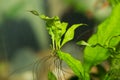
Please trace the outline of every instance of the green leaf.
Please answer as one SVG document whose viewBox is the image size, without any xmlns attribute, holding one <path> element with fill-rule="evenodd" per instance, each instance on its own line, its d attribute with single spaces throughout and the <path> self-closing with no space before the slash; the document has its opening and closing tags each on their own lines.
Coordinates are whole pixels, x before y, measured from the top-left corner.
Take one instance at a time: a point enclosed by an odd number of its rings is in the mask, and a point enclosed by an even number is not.
<svg viewBox="0 0 120 80">
<path fill-rule="evenodd" d="M 84 69 L 81 62 L 78 60 L 74 58 L 69 54 L 64 52 L 58 51 L 57 53 L 60 58 L 61 59 L 66 62 L 68 66 L 72 69 L 76 76 L 77 74 L 78 77 L 83 79 L 84 75 L 85 77 Z"/>
<path fill-rule="evenodd" d="M 31 10 L 33 11 L 28 11 L 37 16 L 39 16 L 39 13 L 35 10 Z"/>
<path fill-rule="evenodd" d="M 54 35 L 55 37 L 54 33 L 53 33 L 51 28 L 48 30 L 50 35 L 51 35 L 52 43 L 53 45 L 52 45 L 54 49 L 54 43 L 55 38 Z"/>
<path fill-rule="evenodd" d="M 61 39 L 63 35 L 66 31 L 66 30 L 68 23 L 63 22 L 61 23 L 57 21 L 56 20 L 55 24 L 57 28 L 55 32 L 56 36 L 55 35 L 56 41 L 56 42 L 60 49 L 61 44 L 60 46 L 61 40 Z"/>
<path fill-rule="evenodd" d="M 51 72 L 48 72 L 48 80 L 57 80 L 56 76 Z"/>
<path fill-rule="evenodd" d="M 108 45 L 112 47 L 117 45 L 120 41 L 120 35 L 116 36 L 111 37 L 111 38 L 108 43 Z"/>
<path fill-rule="evenodd" d="M 114 7 L 118 4 L 120 3 L 120 0 L 108 0 L 113 7 Z"/>
<path fill-rule="evenodd" d="M 51 18 L 47 16 L 46 17 L 43 13 L 41 16 L 40 14 L 40 18 L 47 21 L 50 20 L 56 21 L 54 20 L 59 21 L 59 17 L 57 16 L 55 16 Z"/>
<path fill-rule="evenodd" d="M 56 46 L 56 48 L 60 48 L 60 45 L 61 39 L 63 35 L 66 31 L 66 30 L 68 23 L 62 22 L 61 24 L 59 17 L 56 16 L 51 18 L 44 15 L 40 15 L 40 19 L 41 18 L 46 21 L 46 23 L 47 29 L 52 38 L 53 47 L 54 46 Z"/>
<path fill-rule="evenodd" d="M 101 43 L 103 45 L 110 45 L 108 44 L 110 39 L 114 36 L 116 36 L 120 35 L 120 22 L 119 24 L 120 17 L 119 15 L 120 11 L 120 4 L 115 7 L 113 9 L 111 16 L 104 22 L 100 25 L 98 26 L 98 30 L 97 34 L 98 38 L 98 43 Z"/>
<path fill-rule="evenodd" d="M 90 46 L 92 46 L 86 42 L 82 40 L 82 41 L 77 42 L 78 45 Z"/>
<path fill-rule="evenodd" d="M 61 47 L 60 46 L 61 36 L 61 29 L 60 28 L 62 23 L 60 21 L 59 17 L 56 16 L 51 18 L 47 16 L 43 15 L 40 15 L 40 18 L 46 21 L 46 25 L 48 32 L 51 37 L 52 41 L 52 45 L 54 49 L 57 48 Z"/>
<path fill-rule="evenodd" d="M 89 73 L 90 68 L 94 65 L 96 65 L 100 63 L 106 59 L 107 59 L 110 54 L 111 53 L 106 53 L 109 51 L 107 49 L 102 47 L 98 45 L 94 46 L 96 47 L 88 46 L 87 45 L 84 51 L 84 67 L 87 73 L 88 71 Z M 90 39 L 88 42 L 92 41 L 92 43 L 94 39 L 92 38 L 97 37 L 95 35 L 91 38 Z M 94 42 L 95 42 L 95 41 L 94 40 Z M 96 44 L 97 44 L 97 43 L 96 42 Z"/>
<path fill-rule="evenodd" d="M 66 31 L 66 29 L 68 25 L 68 23 L 62 22 L 60 26 L 59 25 L 59 29 L 61 29 L 61 33 L 60 31 L 61 36 L 61 38 Z"/>
<path fill-rule="evenodd" d="M 67 42 L 73 39 L 74 37 L 74 32 L 76 28 L 79 28 L 77 27 L 84 25 L 82 24 L 75 24 L 73 25 L 69 28 L 65 34 L 64 38 L 61 45 L 62 46 Z"/>
<path fill-rule="evenodd" d="M 92 66 L 98 64 L 107 59 L 110 55 L 109 49 L 106 48 L 109 47 L 107 48 L 112 47 L 114 47 L 115 49 L 116 45 L 120 42 L 120 37 L 118 37 L 112 38 L 115 36 L 119 36 L 120 34 L 120 15 L 119 17 L 120 9 L 120 4 L 118 4 L 118 6 L 117 4 L 115 8 L 114 6 L 112 13 L 108 19 L 107 19 L 102 23 L 98 26 L 98 30 L 96 34 L 95 34 L 88 40 L 88 44 L 93 45 L 99 44 L 103 46 L 99 46 L 91 47 L 87 46 L 84 51 L 85 55 L 84 53 L 84 61 L 85 65 L 84 65 L 87 71 L 89 71 L 91 67 Z"/>
</svg>

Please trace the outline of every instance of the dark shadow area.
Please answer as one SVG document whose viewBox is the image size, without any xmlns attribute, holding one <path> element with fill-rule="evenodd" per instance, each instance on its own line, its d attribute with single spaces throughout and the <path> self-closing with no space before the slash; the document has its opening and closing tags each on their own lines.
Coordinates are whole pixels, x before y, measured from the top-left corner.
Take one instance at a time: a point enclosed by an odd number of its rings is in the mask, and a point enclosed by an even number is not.
<svg viewBox="0 0 120 80">
<path fill-rule="evenodd" d="M 78 24 L 82 23 L 83 24 L 88 24 L 86 25 L 88 26 L 84 25 L 83 26 L 76 29 L 75 31 L 75 35 L 73 41 L 76 41 L 85 40 L 85 41 L 92 35 L 94 26 L 95 26 L 95 22 L 93 18 L 88 18 L 86 15 L 79 12 L 75 12 L 74 9 L 71 8 L 71 9 L 65 12 L 62 16 L 61 20 L 64 22 L 68 22 L 69 23 L 68 28 L 72 26 L 74 24 Z"/>
<path fill-rule="evenodd" d="M 1 52 L 6 54 L 7 52 L 7 59 L 12 59 L 12 56 L 16 54 L 14 54 L 15 52 L 15 51 L 21 48 L 25 48 L 27 47 L 34 50 L 34 51 L 38 51 L 40 48 L 37 42 L 36 38 L 29 22 L 25 20 L 20 20 L 8 19 L 1 25 L 0 29 L 1 27 L 0 31 L 1 29 L 0 33 L 1 37 L 0 38 L 0 42 L 2 45 L 0 46 L 2 50 L 0 50 Z M 4 56 L 1 56 L 2 59 Z"/>
<path fill-rule="evenodd" d="M 69 79 L 67 80 L 78 80 L 80 79 L 76 76 L 73 76 Z"/>
</svg>

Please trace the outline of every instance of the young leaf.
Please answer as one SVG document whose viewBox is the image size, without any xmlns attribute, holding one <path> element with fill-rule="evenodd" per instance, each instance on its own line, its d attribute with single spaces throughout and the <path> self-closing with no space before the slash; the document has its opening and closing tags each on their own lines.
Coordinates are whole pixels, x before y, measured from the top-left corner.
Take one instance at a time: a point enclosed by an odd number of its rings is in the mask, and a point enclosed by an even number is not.
<svg viewBox="0 0 120 80">
<path fill-rule="evenodd" d="M 55 16 L 55 17 L 50 18 L 44 15 L 42 15 L 39 17 L 46 21 L 47 29 L 52 38 L 52 43 L 54 43 L 53 46 L 56 46 L 57 49 L 61 47 L 60 46 L 61 38 L 66 31 L 66 30 L 68 23 L 62 22 L 61 24 L 59 17 Z"/>
<path fill-rule="evenodd" d="M 56 28 L 54 31 L 56 42 L 57 45 L 60 49 L 61 44 L 60 46 L 61 40 L 61 39 L 63 35 L 66 31 L 66 30 L 68 23 L 63 22 L 61 23 L 60 21 L 56 21 L 55 20 L 54 25 Z"/>
<path fill-rule="evenodd" d="M 67 63 L 67 64 L 73 71 L 80 79 L 82 78 L 83 80 L 84 74 L 84 69 L 80 61 L 74 58 L 69 54 L 61 51 L 58 51 L 57 53 L 60 58 L 61 59 Z"/>
<path fill-rule="evenodd" d="M 51 72 L 48 72 L 48 80 L 57 80 L 56 76 Z"/>
<path fill-rule="evenodd" d="M 77 42 L 78 45 L 90 46 L 92 46 L 86 42 L 82 40 L 82 41 Z"/>
<path fill-rule="evenodd" d="M 41 16 L 40 14 L 40 18 L 46 21 L 53 21 L 51 22 L 55 21 L 59 21 L 59 17 L 57 16 L 55 16 L 51 18 L 42 14 Z"/>
<path fill-rule="evenodd" d="M 66 30 L 68 23 L 62 22 L 59 28 L 61 29 L 61 34 L 60 32 L 62 38 L 63 34 L 67 31 Z"/>
<path fill-rule="evenodd" d="M 31 13 L 37 16 L 39 16 L 39 13 L 35 10 L 33 10 L 29 12 L 31 12 Z"/>
<path fill-rule="evenodd" d="M 62 46 L 67 42 L 73 39 L 74 37 L 74 30 L 80 26 L 84 25 L 82 24 L 75 24 L 73 25 L 69 28 L 65 34 L 64 38 L 61 45 Z"/>
</svg>

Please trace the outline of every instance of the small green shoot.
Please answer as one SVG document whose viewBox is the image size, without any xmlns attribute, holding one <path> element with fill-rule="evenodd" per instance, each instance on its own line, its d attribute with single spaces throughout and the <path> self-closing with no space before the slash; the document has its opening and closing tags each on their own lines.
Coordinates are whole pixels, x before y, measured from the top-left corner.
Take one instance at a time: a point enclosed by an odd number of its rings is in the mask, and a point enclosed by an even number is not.
<svg viewBox="0 0 120 80">
<path fill-rule="evenodd" d="M 66 62 L 67 64 L 79 78 L 84 80 L 88 80 L 90 79 L 85 79 L 85 77 L 86 73 L 84 73 L 84 69 L 81 62 L 78 60 L 74 58 L 69 54 L 65 54 L 67 53 L 61 51 L 61 47 L 63 46 L 68 42 L 74 38 L 74 33 L 75 29 L 83 25 L 86 25 L 84 24 L 75 24 L 71 26 L 68 30 L 66 30 L 68 25 L 69 24 L 65 22 L 61 22 L 59 18 L 59 17 L 56 16 L 51 18 L 47 16 L 44 15 L 39 15 L 39 13 L 36 11 L 30 11 L 31 13 L 37 16 L 38 16 L 38 14 L 40 18 L 44 20 L 46 24 L 46 28 L 48 32 L 51 37 L 52 42 L 51 47 L 52 45 L 52 55 L 60 60 L 62 60 Z M 49 73 L 50 75 L 52 74 L 50 73 Z M 63 36 L 63 41 L 62 39 Z M 58 65 L 60 66 L 62 65 Z M 60 68 L 62 67 L 58 67 Z"/>
</svg>

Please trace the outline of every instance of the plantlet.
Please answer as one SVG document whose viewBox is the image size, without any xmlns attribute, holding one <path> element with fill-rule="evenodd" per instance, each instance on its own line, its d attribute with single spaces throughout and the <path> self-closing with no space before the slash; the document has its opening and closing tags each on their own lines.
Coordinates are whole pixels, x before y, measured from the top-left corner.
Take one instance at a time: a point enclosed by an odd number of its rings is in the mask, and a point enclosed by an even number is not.
<svg viewBox="0 0 120 80">
<path fill-rule="evenodd" d="M 77 44 L 86 46 L 84 50 L 84 63 L 82 63 L 78 60 L 74 58 L 69 54 L 61 51 L 61 47 L 66 43 L 74 38 L 74 30 L 80 26 L 84 25 L 86 24 L 75 24 L 71 26 L 68 30 L 66 30 L 67 28 L 68 23 L 64 22 L 60 22 L 60 20 L 57 16 L 50 18 L 44 15 L 40 15 L 37 11 L 29 11 L 38 16 L 46 22 L 46 27 L 51 38 L 52 42 L 50 52 L 50 56 L 46 57 L 46 60 L 52 60 L 53 62 L 54 63 L 49 65 L 54 65 L 55 69 L 57 69 L 57 76 L 55 76 L 50 68 L 49 67 L 48 79 L 51 80 L 62 80 L 60 74 L 64 75 L 64 72 L 59 72 L 62 71 L 62 61 L 66 62 L 68 66 L 72 69 L 75 75 L 78 76 L 79 80 L 90 80 L 90 76 L 89 74 L 92 67 L 99 64 L 105 60 L 106 60 L 109 58 L 111 59 L 110 63 L 111 63 L 109 72 L 100 79 L 105 80 L 119 80 L 120 78 L 120 67 L 119 63 L 120 59 L 120 22 L 120 15 L 119 17 L 120 9 L 120 4 L 118 0 L 117 4 L 115 1 L 110 0 L 111 4 L 113 4 L 113 10 L 110 16 L 98 26 L 98 31 L 87 41 L 89 42 L 81 41 L 77 43 Z M 64 79 L 65 80 L 65 76 Z"/>
<path fill-rule="evenodd" d="M 57 16 L 50 18 L 44 15 L 39 15 L 39 13 L 35 11 L 29 11 L 38 16 L 46 22 L 46 27 L 50 36 L 51 36 L 52 43 L 51 46 L 51 58 L 54 58 L 54 61 L 55 67 L 61 70 L 62 70 L 61 63 L 62 65 L 62 60 L 66 62 L 67 64 L 79 78 L 83 80 L 88 80 L 84 77 L 86 74 L 85 75 L 83 67 L 81 63 L 81 62 L 72 57 L 70 54 L 66 53 L 61 51 L 61 47 L 66 43 L 74 38 L 74 30 L 80 26 L 84 25 L 86 24 L 75 24 L 71 26 L 68 30 L 66 30 L 67 28 L 68 23 L 62 22 L 60 22 L 60 20 Z M 61 79 L 58 75 L 57 77 L 56 75 L 57 79 Z M 59 70 L 58 73 L 60 73 Z M 62 75 L 64 75 L 63 72 Z M 61 38 L 64 37 L 63 39 Z"/>
</svg>

